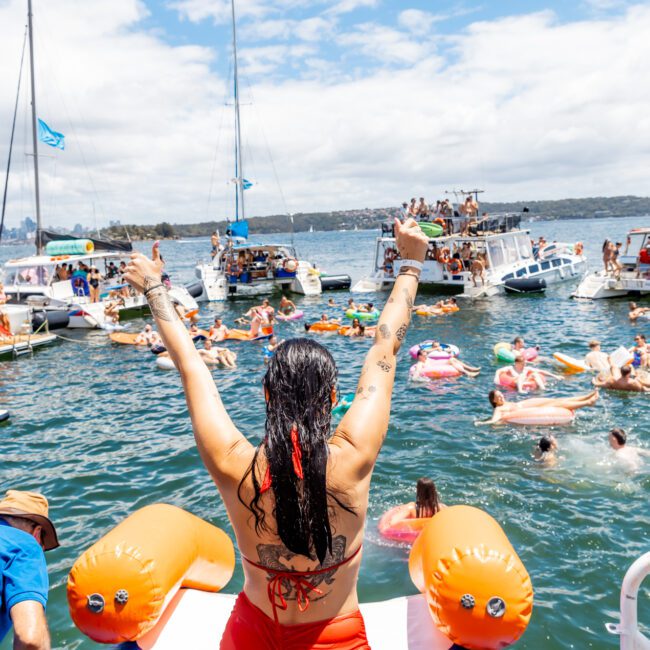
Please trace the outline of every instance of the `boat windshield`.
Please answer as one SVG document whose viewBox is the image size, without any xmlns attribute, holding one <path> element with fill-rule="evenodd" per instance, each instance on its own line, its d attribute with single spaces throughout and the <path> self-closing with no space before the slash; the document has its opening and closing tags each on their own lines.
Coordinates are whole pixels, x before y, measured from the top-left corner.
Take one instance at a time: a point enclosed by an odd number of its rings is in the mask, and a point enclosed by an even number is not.
<svg viewBox="0 0 650 650">
<path fill-rule="evenodd" d="M 625 248 L 624 255 L 625 258 L 632 258 L 636 261 L 640 254 L 640 253 L 646 242 L 646 238 L 650 238 L 647 232 L 640 232 L 636 233 L 632 232 L 628 236 Z"/>
<path fill-rule="evenodd" d="M 532 251 L 529 236 L 525 233 L 516 233 L 509 236 L 492 239 L 487 242 L 488 251 L 491 267 L 494 268 L 511 265 L 516 263 L 523 259 L 525 260 L 532 257 Z"/>
<path fill-rule="evenodd" d="M 51 279 L 52 268 L 47 266 L 39 265 L 31 265 L 33 266 L 16 267 L 7 269 L 5 273 L 5 284 L 9 285 L 30 286 L 47 285 Z"/>
</svg>

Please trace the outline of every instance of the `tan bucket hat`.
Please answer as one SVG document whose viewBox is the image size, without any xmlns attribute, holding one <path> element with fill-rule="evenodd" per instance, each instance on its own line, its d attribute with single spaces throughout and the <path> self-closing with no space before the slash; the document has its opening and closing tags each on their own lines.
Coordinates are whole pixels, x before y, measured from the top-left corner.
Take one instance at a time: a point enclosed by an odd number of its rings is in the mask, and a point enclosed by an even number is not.
<svg viewBox="0 0 650 650">
<path fill-rule="evenodd" d="M 0 516 L 5 515 L 27 519 L 43 527 L 42 543 L 45 551 L 51 550 L 57 548 L 59 544 L 55 528 L 48 516 L 48 501 L 42 494 L 16 490 L 8 490 L 4 498 L 0 503 Z"/>
</svg>

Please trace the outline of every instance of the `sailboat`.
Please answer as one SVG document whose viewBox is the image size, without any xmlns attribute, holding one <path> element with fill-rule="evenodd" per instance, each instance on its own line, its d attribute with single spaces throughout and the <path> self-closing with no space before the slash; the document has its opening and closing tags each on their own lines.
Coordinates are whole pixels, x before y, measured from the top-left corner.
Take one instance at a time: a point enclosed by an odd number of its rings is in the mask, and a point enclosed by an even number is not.
<svg viewBox="0 0 650 650">
<path fill-rule="evenodd" d="M 207 263 L 199 263 L 195 269 L 199 287 L 194 291 L 192 286 L 189 291 L 200 301 L 222 301 L 230 298 L 263 295 L 278 291 L 287 291 L 307 295 L 319 295 L 322 291 L 319 272 L 307 261 L 299 260 L 292 244 L 267 244 L 255 243 L 248 240 L 248 225 L 245 214 L 245 190 L 250 186 L 243 173 L 240 105 L 235 7 L 234 0 L 231 0 L 234 84 L 235 138 L 235 220 L 228 227 L 226 245 L 214 249 L 212 260 Z"/>
<path fill-rule="evenodd" d="M 46 327 L 50 325 L 75 328 L 97 328 L 112 329 L 117 327 L 121 317 L 138 316 L 148 309 L 147 300 L 140 294 L 134 294 L 118 273 L 120 262 L 128 261 L 132 248 L 131 242 L 82 238 L 50 232 L 43 229 L 41 212 L 37 119 L 34 59 L 32 2 L 28 0 L 28 27 L 31 82 L 31 119 L 33 150 L 36 217 L 36 255 L 9 261 L 4 265 L 5 291 L 14 305 L 27 305 L 37 311 L 33 319 Z M 197 303 L 183 286 L 170 287 L 171 300 L 183 307 L 186 312 L 198 309 Z M 90 290 L 87 271 L 94 267 L 102 274 L 95 293 Z M 6 180 L 8 184 L 11 153 L 11 146 Z M 3 219 L 6 200 L 6 185 L 3 206 Z M 63 265 L 67 270 L 62 273 Z"/>
</svg>

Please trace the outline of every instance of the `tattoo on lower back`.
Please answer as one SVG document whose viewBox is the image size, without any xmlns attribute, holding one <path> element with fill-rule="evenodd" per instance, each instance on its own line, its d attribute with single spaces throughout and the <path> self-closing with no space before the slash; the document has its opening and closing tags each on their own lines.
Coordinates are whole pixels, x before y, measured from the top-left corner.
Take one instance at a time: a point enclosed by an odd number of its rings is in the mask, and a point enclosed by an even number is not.
<svg viewBox="0 0 650 650">
<path fill-rule="evenodd" d="M 380 336 L 384 339 L 389 339 L 390 337 L 390 329 L 388 325 L 384 324 L 383 324 L 379 326 L 379 330 Z"/>
<path fill-rule="evenodd" d="M 256 548 L 258 553 L 259 563 L 267 569 L 267 577 L 269 581 L 275 578 L 278 572 L 285 572 L 298 571 L 291 561 L 298 555 L 290 551 L 283 543 L 277 544 L 258 544 Z M 332 553 L 326 556 L 322 566 L 315 566 L 314 569 L 326 568 L 338 564 L 345 559 L 345 552 L 347 543 L 346 536 L 338 535 L 332 538 Z M 323 584 L 330 585 L 335 581 L 334 577 L 339 567 L 334 567 L 331 571 L 304 577 L 312 586 L 318 588 Z M 287 600 L 296 600 L 295 583 L 291 580 L 284 577 L 281 581 L 282 595 Z M 324 597 L 326 593 L 320 594 L 312 590 L 308 590 L 309 601 L 314 601 Z M 316 563 L 315 557 L 308 558 Z"/>
<path fill-rule="evenodd" d="M 399 342 L 401 342 L 405 337 L 407 329 L 407 324 L 403 323 L 398 329 L 396 333 L 396 337 Z"/>
</svg>

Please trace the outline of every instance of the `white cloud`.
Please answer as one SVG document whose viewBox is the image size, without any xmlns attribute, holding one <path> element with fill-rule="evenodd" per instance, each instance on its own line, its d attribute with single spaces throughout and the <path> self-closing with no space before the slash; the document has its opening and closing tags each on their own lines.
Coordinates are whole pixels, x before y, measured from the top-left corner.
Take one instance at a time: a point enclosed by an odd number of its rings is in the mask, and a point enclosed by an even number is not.
<svg viewBox="0 0 650 650">
<path fill-rule="evenodd" d="M 436 52 L 397 25 L 356 24 L 340 39 L 341 60 L 332 56 L 332 30 L 316 21 L 312 28 L 327 35 L 327 49 L 320 49 L 316 38 L 295 39 L 303 21 L 281 15 L 272 18 L 279 33 L 291 32 L 285 43 L 242 49 L 242 64 L 251 85 L 244 84 L 243 120 L 246 174 L 258 184 L 246 194 L 249 214 L 266 214 L 283 210 L 266 147 L 267 141 L 291 211 L 390 205 L 412 195 L 436 196 L 451 186 L 478 184 L 487 188 L 486 200 L 636 193 L 647 193 L 647 170 L 650 166 L 650 87 L 644 83 L 650 52 L 650 7 L 635 6 L 616 16 L 561 24 L 550 11 L 475 23 L 464 31 L 435 40 Z M 36 15 L 39 115 L 67 136 L 68 149 L 42 161 L 46 222 L 70 225 L 89 218 L 95 202 L 99 216 L 132 222 L 204 220 L 216 143 L 214 218 L 229 215 L 227 180 L 232 177 L 231 108 L 222 105 L 231 85 L 210 67 L 215 59 L 226 54 L 197 46 L 173 47 L 142 25 L 146 7 L 136 0 L 58 0 L 56 9 L 41 2 Z M 0 159 L 5 161 L 25 14 L 23 0 L 0 3 L 0 126 Z M 29 145 L 18 144 L 10 189 L 9 224 L 30 213 L 29 175 L 21 174 Z M 18 134 L 22 144 L 27 104 L 22 101 Z M 80 154 L 80 143 L 91 177 Z"/>
<path fill-rule="evenodd" d="M 378 6 L 378 0 L 340 0 L 327 10 L 327 13 L 336 15 L 349 13 L 355 11 L 360 8 L 372 8 Z"/>
<path fill-rule="evenodd" d="M 398 24 L 413 33 L 425 34 L 430 30 L 432 25 L 436 20 L 436 16 L 428 12 L 416 9 L 408 9 L 401 12 L 398 17 Z"/>
</svg>

